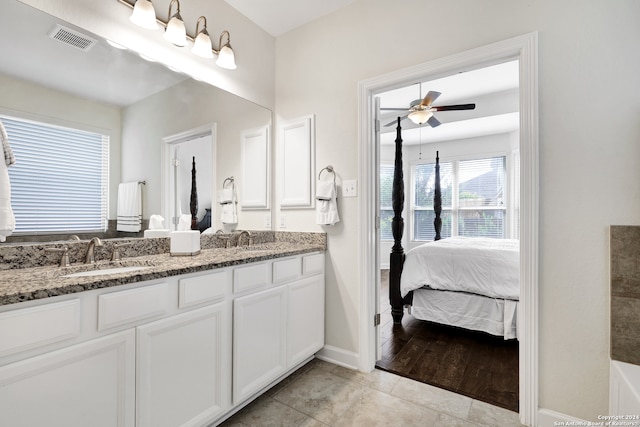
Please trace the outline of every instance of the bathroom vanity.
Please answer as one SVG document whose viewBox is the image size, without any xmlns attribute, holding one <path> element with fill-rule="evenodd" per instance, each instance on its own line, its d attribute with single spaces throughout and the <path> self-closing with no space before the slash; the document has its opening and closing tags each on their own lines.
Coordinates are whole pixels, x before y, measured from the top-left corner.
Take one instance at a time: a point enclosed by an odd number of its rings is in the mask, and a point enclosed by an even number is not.
<svg viewBox="0 0 640 427">
<path fill-rule="evenodd" d="M 0 424 L 15 426 L 215 426 L 312 358 L 324 345 L 324 245 L 279 242 L 257 245 L 253 247 L 203 249 L 200 255 L 192 257 L 171 257 L 167 254 L 142 256 L 119 262 L 67 268 L 54 266 L 0 271 L 0 285 L 16 288 L 22 287 L 33 299 L 12 303 L 0 297 L 0 350 Z"/>
</svg>

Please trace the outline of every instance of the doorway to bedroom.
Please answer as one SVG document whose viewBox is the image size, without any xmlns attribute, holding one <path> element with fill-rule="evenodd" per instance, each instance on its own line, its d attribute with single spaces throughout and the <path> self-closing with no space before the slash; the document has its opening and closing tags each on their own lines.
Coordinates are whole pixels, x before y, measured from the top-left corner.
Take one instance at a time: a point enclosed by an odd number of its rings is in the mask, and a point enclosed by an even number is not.
<svg viewBox="0 0 640 427">
<path fill-rule="evenodd" d="M 500 309 L 494 311 L 495 301 L 487 299 L 465 301 L 463 309 L 457 301 L 434 299 L 414 311 L 406 310 L 400 324 L 393 324 L 388 295 L 389 254 L 394 243 L 391 224 L 394 215 L 391 196 L 393 179 L 397 117 L 402 119 L 404 193 L 404 231 L 401 244 L 406 252 L 435 239 L 433 203 L 435 157 L 439 156 L 440 178 L 442 190 L 442 239 L 454 237 L 518 240 L 519 236 L 519 61 L 515 59 L 476 68 L 465 69 L 441 78 L 418 79 L 402 87 L 377 94 L 380 110 L 378 205 L 380 219 L 378 243 L 379 256 L 380 334 L 380 353 L 375 367 L 517 412 L 519 408 L 519 347 L 517 339 L 506 339 L 494 324 L 507 317 Z M 476 104 L 473 110 L 435 111 L 435 126 L 414 124 L 408 117 L 412 106 L 431 91 L 438 91 L 437 99 L 429 99 L 433 106 Z M 461 325 L 460 318 L 471 319 L 468 310 L 493 313 Z M 437 310 L 437 314 L 422 316 L 423 310 Z"/>
</svg>

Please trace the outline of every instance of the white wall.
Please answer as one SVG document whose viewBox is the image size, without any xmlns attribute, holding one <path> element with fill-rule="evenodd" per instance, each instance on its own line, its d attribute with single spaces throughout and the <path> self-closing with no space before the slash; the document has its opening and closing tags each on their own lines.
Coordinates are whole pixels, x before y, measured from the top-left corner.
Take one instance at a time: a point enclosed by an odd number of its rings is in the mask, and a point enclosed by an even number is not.
<svg viewBox="0 0 640 427">
<path fill-rule="evenodd" d="M 116 219 L 116 206 L 117 188 L 120 181 L 121 121 L 121 108 L 77 97 L 70 94 L 50 89 L 4 75 L 0 75 L 0 113 L 31 120 L 41 121 L 46 123 L 105 134 L 109 136 L 109 202 L 109 218 Z"/>
<path fill-rule="evenodd" d="M 313 113 L 316 117 L 316 167 L 332 164 L 342 179 L 354 179 L 358 176 L 357 83 L 362 80 L 530 32 L 539 31 L 540 143 L 540 355 L 539 386 L 541 407 L 587 420 L 607 412 L 609 335 L 608 228 L 610 224 L 640 224 L 640 153 L 638 117 L 640 110 L 640 58 L 636 48 L 640 35 L 640 3 L 634 0 L 615 0 L 607 2 L 569 0 L 565 1 L 460 0 L 455 2 L 412 0 L 359 0 L 342 10 L 277 38 L 276 85 L 276 110 L 278 121 Z M 342 223 L 328 230 L 326 343 L 349 352 L 360 351 L 357 332 L 360 302 L 358 269 L 353 265 L 359 251 L 358 221 L 360 214 L 356 198 L 340 200 Z M 287 210 L 288 229 L 321 230 L 313 222 L 313 212 Z"/>
<path fill-rule="evenodd" d="M 227 70 L 217 67 L 212 59 L 206 60 L 193 55 L 188 47 L 178 48 L 162 39 L 162 31 L 152 31 L 141 29 L 130 22 L 131 9 L 115 0 L 19 0 L 75 25 L 88 30 L 99 36 L 112 40 L 137 52 L 141 52 L 160 62 L 174 67 L 190 75 L 271 109 L 274 103 L 274 38 L 261 29 L 222 0 L 212 0 L 193 2 L 187 1 L 181 2 L 181 12 L 188 34 L 194 35 L 196 22 L 200 15 L 207 16 L 208 32 L 217 46 L 219 34 L 225 29 L 231 33 L 231 42 L 238 66 L 237 70 Z M 155 0 L 153 3 L 158 17 L 166 22 L 169 0 Z"/>
<path fill-rule="evenodd" d="M 215 173 L 216 183 L 216 190 L 221 189 L 225 177 L 235 176 L 237 186 L 240 192 L 243 186 L 241 168 L 241 134 L 243 130 L 269 125 L 271 120 L 270 111 L 229 93 L 193 80 L 187 80 L 124 109 L 123 108 L 122 131 L 122 181 L 146 180 L 147 183 L 143 192 L 143 217 L 147 218 L 152 214 L 163 214 L 161 202 L 162 182 L 162 153 L 164 146 L 163 138 L 215 123 L 217 124 L 217 145 Z M 249 229 L 264 229 L 264 211 L 240 211 L 238 227 Z M 213 209 L 212 227 L 221 228 L 217 204 Z M 210 166 L 202 159 L 196 159 L 199 171 Z"/>
</svg>

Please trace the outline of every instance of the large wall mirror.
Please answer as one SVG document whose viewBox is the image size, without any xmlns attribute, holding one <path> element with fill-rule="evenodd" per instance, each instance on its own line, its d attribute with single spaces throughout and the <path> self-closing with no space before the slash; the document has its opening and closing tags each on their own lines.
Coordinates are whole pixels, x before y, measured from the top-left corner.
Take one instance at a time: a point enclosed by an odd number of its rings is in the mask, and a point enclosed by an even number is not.
<svg viewBox="0 0 640 427">
<path fill-rule="evenodd" d="M 234 177 L 237 190 L 242 192 L 242 136 L 245 131 L 260 128 L 270 129 L 273 113 L 266 108 L 170 69 L 161 64 L 147 61 L 134 52 L 113 47 L 102 38 L 15 0 L 7 0 L 0 15 L 0 50 L 3 59 L 0 63 L 0 115 L 13 116 L 107 134 L 110 140 L 109 167 L 109 222 L 115 222 L 118 185 L 122 182 L 145 181 L 142 191 L 142 215 L 144 220 L 155 214 L 165 216 L 171 211 L 167 172 L 167 138 L 205 128 L 214 130 L 201 158 L 196 159 L 198 169 L 208 182 L 198 188 L 206 205 L 200 204 L 199 215 L 203 215 L 206 208 L 212 208 L 212 227 L 221 228 L 216 194 L 227 177 Z M 270 222 L 271 211 L 267 207 L 261 211 L 239 211 L 238 229 L 264 229 Z M 67 43 L 78 35 L 93 41 L 88 49 Z M 62 31 L 66 43 L 50 36 Z M 15 236 L 14 242 L 27 240 L 29 236 Z M 130 237 L 116 233 L 113 237 Z"/>
</svg>

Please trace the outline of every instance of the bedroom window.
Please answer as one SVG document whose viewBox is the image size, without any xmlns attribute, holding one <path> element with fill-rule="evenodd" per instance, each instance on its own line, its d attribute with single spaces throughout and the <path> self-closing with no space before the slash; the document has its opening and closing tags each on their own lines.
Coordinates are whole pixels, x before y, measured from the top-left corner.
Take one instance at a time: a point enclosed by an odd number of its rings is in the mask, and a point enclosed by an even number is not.
<svg viewBox="0 0 640 427">
<path fill-rule="evenodd" d="M 105 231 L 107 227 L 108 201 L 108 173 L 109 139 L 106 135 L 32 121 L 2 116 L 0 117 L 7 131 L 12 149 L 16 158 L 16 164 L 8 168 L 12 190 L 11 201 L 16 220 L 15 234 L 49 234 L 77 232 Z"/>
<path fill-rule="evenodd" d="M 505 197 L 506 167 L 506 156 L 441 163 L 440 168 L 442 199 L 442 237 L 458 236 L 506 238 L 505 225 L 506 204 Z M 420 241 L 433 240 L 435 236 L 434 225 L 433 198 L 435 179 L 435 163 L 429 164 L 417 164 L 412 168 L 413 182 L 413 240 Z"/>
<path fill-rule="evenodd" d="M 379 196 L 380 212 L 380 241 L 393 241 L 393 237 L 391 227 L 392 220 L 394 215 L 392 205 L 392 192 L 394 168 L 394 165 L 380 165 L 380 192 Z"/>
</svg>

